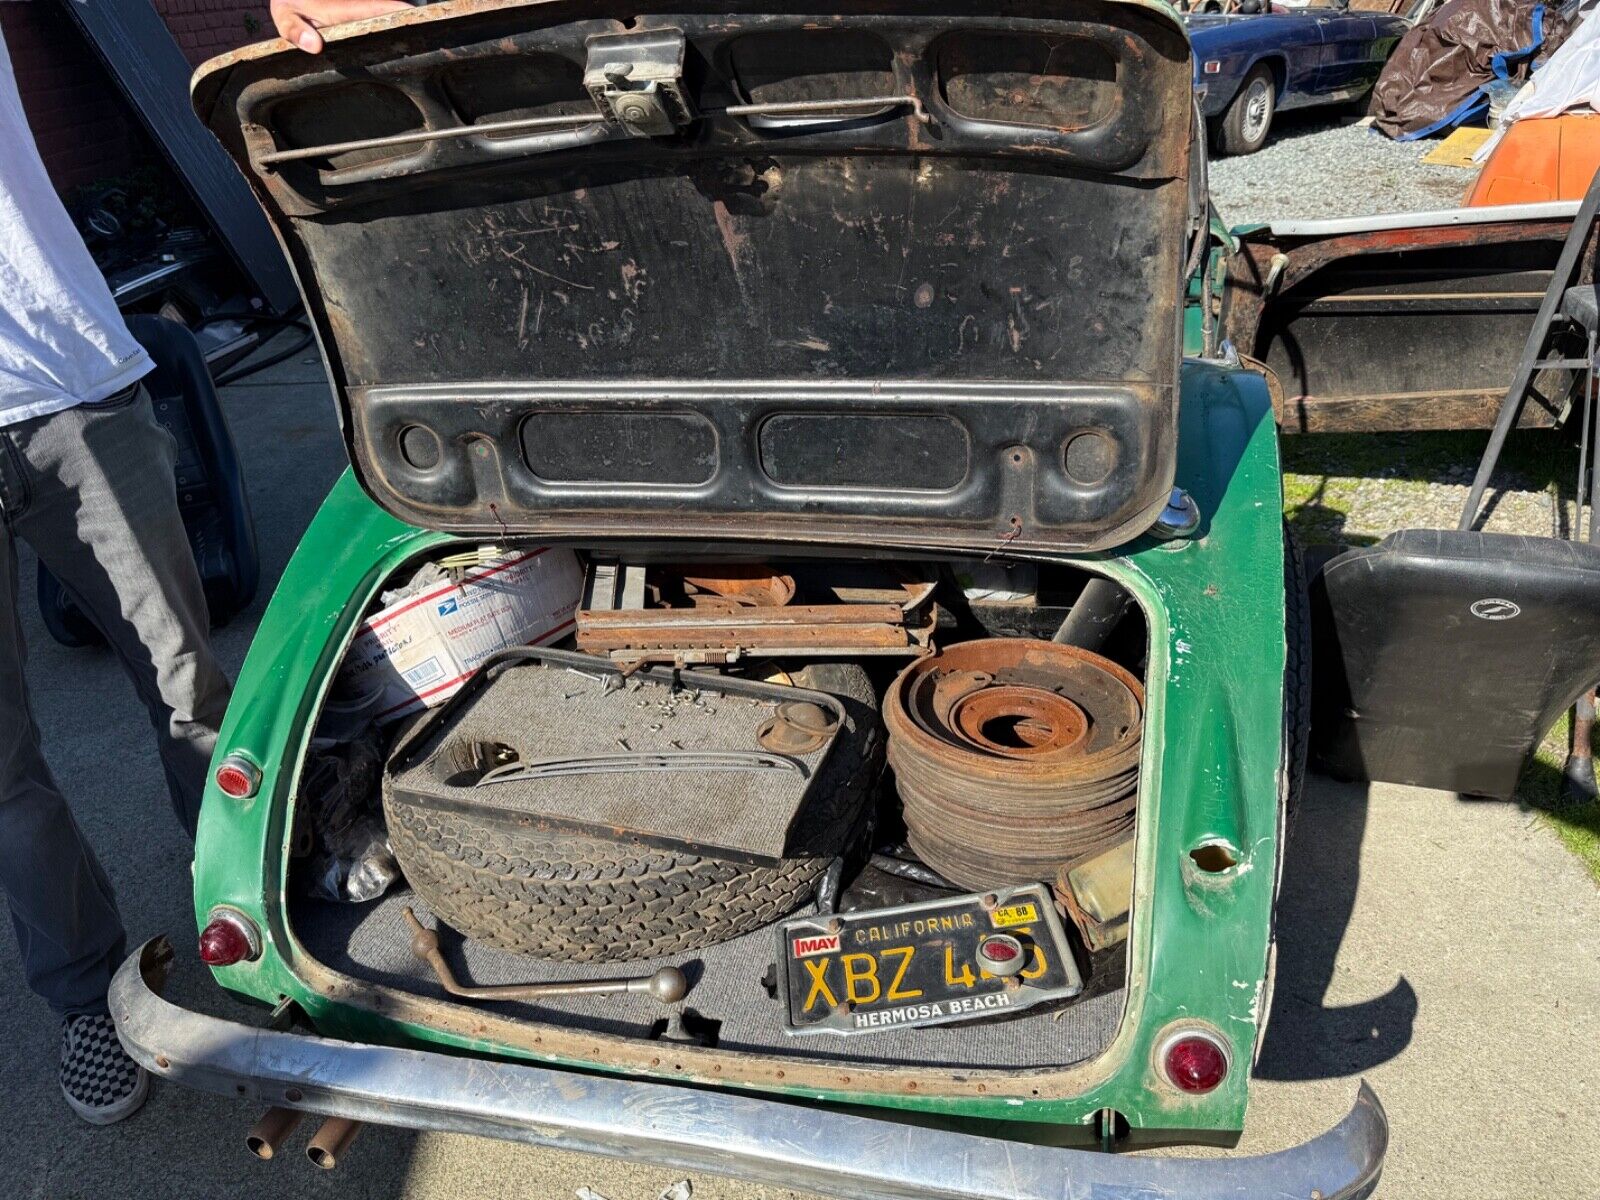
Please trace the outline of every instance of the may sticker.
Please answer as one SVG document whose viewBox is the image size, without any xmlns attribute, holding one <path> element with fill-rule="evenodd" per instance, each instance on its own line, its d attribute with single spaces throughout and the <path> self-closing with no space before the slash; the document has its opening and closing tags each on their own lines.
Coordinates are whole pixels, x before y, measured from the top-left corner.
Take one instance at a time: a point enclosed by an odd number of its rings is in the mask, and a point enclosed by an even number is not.
<svg viewBox="0 0 1600 1200">
<path fill-rule="evenodd" d="M 838 952 L 840 948 L 840 939 L 837 934 L 796 937 L 792 942 L 792 951 L 795 958 L 803 958 L 821 954 Z"/>
<path fill-rule="evenodd" d="M 1481 619 L 1495 621 L 1513 619 L 1521 613 L 1521 607 L 1510 600 L 1502 598 L 1486 598 L 1475 602 L 1470 607 L 1470 613 Z"/>
</svg>

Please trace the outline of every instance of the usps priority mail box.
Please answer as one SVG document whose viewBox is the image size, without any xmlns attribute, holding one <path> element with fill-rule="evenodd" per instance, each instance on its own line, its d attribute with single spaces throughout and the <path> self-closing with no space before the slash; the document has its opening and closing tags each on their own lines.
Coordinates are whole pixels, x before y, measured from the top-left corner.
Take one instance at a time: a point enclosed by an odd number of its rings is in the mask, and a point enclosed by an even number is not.
<svg viewBox="0 0 1600 1200">
<path fill-rule="evenodd" d="M 416 595 L 407 596 L 370 617 L 357 634 L 341 668 L 339 683 L 345 694 L 364 695 L 380 685 L 383 693 L 375 705 L 376 719 L 385 723 L 442 703 L 465 683 L 489 655 L 508 646 L 549 644 L 572 630 L 584 576 L 574 551 L 548 547 L 510 553 L 464 571 L 458 581 L 441 582 Z"/>
</svg>

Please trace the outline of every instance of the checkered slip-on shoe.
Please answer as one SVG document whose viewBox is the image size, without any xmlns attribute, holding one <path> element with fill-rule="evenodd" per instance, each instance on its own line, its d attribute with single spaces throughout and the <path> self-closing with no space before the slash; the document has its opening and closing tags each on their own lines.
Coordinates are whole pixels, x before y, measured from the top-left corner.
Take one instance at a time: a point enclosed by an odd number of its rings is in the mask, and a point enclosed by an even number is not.
<svg viewBox="0 0 1600 1200">
<path fill-rule="evenodd" d="M 111 1018 L 105 1015 L 80 1015 L 67 1018 L 63 1024 L 59 1079 L 67 1103 L 80 1117 L 91 1124 L 108 1125 L 125 1119 L 142 1107 L 149 1090 L 149 1074 L 126 1054 L 118 1039 Z"/>
</svg>

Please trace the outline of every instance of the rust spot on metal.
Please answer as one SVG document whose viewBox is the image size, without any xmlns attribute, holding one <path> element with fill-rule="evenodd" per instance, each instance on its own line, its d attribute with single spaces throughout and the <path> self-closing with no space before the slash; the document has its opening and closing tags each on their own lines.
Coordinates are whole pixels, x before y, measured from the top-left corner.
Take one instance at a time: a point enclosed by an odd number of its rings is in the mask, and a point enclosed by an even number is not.
<svg viewBox="0 0 1600 1200">
<path fill-rule="evenodd" d="M 860 589 L 837 603 L 792 604 L 797 588 L 793 578 L 757 566 L 741 574 L 734 567 L 720 566 L 714 569 L 689 567 L 683 573 L 655 572 L 656 606 L 637 608 L 585 608 L 577 614 L 577 644 L 587 652 L 608 654 L 617 661 L 726 662 L 749 656 L 800 650 L 812 654 L 894 653 L 917 656 L 927 651 L 938 618 L 931 600 L 934 583 L 913 580 L 892 586 Z"/>
<path fill-rule="evenodd" d="M 736 273 L 740 267 L 739 259 L 748 242 L 747 235 L 741 234 L 733 227 L 731 215 L 724 200 L 718 199 L 712 202 L 714 217 L 728 257 Z"/>
<path fill-rule="evenodd" d="M 686 567 L 681 577 L 683 583 L 693 590 L 688 599 L 694 607 L 708 609 L 731 609 L 744 606 L 763 608 L 781 607 L 790 603 L 796 595 L 796 585 L 793 575 L 772 572 L 759 565 L 722 564 L 715 567 Z"/>
</svg>

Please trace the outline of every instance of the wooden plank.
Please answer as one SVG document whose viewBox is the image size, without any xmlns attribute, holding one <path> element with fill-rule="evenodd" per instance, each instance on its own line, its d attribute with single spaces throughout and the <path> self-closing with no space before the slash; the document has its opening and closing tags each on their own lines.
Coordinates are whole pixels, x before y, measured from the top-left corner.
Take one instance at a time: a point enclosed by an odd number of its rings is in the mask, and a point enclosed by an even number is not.
<svg viewBox="0 0 1600 1200">
<path fill-rule="evenodd" d="M 1421 161 L 1427 164 L 1477 170 L 1481 165 L 1473 161 L 1473 156 L 1488 139 L 1493 130 L 1483 127 L 1458 128 L 1423 156 Z"/>
<path fill-rule="evenodd" d="M 1351 397 L 1318 398 L 1306 396 L 1285 398 L 1277 416 L 1281 434 L 1469 430 L 1492 428 L 1505 392 L 1476 390 Z M 1552 428 L 1556 423 L 1554 415 L 1536 402 L 1526 405 L 1519 428 Z"/>
</svg>

